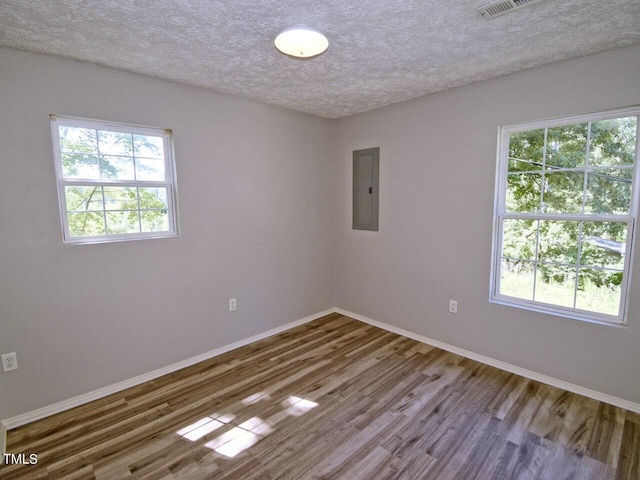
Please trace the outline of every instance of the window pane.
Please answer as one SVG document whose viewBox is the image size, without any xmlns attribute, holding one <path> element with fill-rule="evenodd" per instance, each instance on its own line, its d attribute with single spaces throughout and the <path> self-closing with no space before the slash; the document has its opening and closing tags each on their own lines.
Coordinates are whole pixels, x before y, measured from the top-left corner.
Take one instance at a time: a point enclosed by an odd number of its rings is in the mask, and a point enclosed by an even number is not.
<svg viewBox="0 0 640 480">
<path fill-rule="evenodd" d="M 545 185 L 543 195 L 543 208 L 545 213 L 582 213 L 584 182 L 584 172 L 565 171 L 563 172 L 550 172 L 545 175 Z"/>
<path fill-rule="evenodd" d="M 520 132 L 514 132 L 509 135 L 509 172 L 526 170 L 533 171 L 542 169 L 544 149 L 544 129 L 535 130 Z"/>
<path fill-rule="evenodd" d="M 540 221 L 540 236 L 538 248 L 538 260 L 548 263 L 576 264 L 578 253 L 578 242 L 580 222 L 564 221 L 546 221 Z"/>
<path fill-rule="evenodd" d="M 585 222 L 583 226 L 583 234 L 581 246 L 581 250 L 580 265 L 585 266 L 620 269 L 624 269 L 624 257 L 626 245 L 627 230 L 628 226 L 623 222 Z M 604 278 L 607 272 L 600 272 L 600 277 Z"/>
<path fill-rule="evenodd" d="M 140 211 L 142 227 L 142 232 L 152 232 L 169 231 L 169 225 L 168 210 L 145 210 L 147 211 Z"/>
<path fill-rule="evenodd" d="M 61 152 L 78 153 L 90 153 L 97 154 L 97 133 L 95 129 L 89 129 L 76 127 L 60 126 L 58 129 Z"/>
<path fill-rule="evenodd" d="M 622 272 L 605 272 L 603 281 L 603 272 L 591 269 L 581 269 L 579 276 L 579 285 L 577 293 L 576 308 L 587 310 L 610 315 L 618 315 L 619 313 L 621 296 Z"/>
<path fill-rule="evenodd" d="M 572 308 L 574 307 L 575 280 L 576 270 L 575 265 L 552 265 L 540 263 L 537 271 L 536 280 L 535 301 L 555 305 Z"/>
<path fill-rule="evenodd" d="M 68 178 L 100 179 L 100 173 L 98 165 L 98 159 L 97 155 L 84 154 L 78 153 L 63 153 L 61 156 L 62 163 L 63 177 Z"/>
<path fill-rule="evenodd" d="M 135 180 L 134 171 L 134 163 L 132 157 L 101 155 L 100 158 L 100 166 L 101 174 L 103 179 L 131 180 Z"/>
<path fill-rule="evenodd" d="M 140 204 L 140 209 L 162 209 L 166 210 L 168 208 L 167 189 L 159 187 L 159 188 L 139 188 Z"/>
<path fill-rule="evenodd" d="M 535 260 L 538 221 L 530 220 L 525 220 L 505 219 L 503 222 L 503 244 L 502 257 L 511 259 L 528 260 Z"/>
<path fill-rule="evenodd" d="M 590 156 L 589 162 L 590 166 L 615 166 L 630 165 L 634 163 L 636 142 L 637 122 L 637 117 L 627 117 L 593 122 L 591 125 L 591 133 Z"/>
<path fill-rule="evenodd" d="M 588 124 L 579 124 L 577 125 L 568 125 L 548 129 L 547 134 L 546 154 L 545 165 L 566 168 L 584 167 L 586 162 Z"/>
<path fill-rule="evenodd" d="M 585 213 L 621 215 L 626 215 L 629 213 L 631 204 L 631 188 L 633 172 L 631 168 L 618 169 L 599 169 L 596 171 L 588 174 Z"/>
<path fill-rule="evenodd" d="M 159 181 L 165 181 L 165 165 L 164 160 L 160 160 L 136 157 L 135 163 L 136 173 L 136 180 Z"/>
<path fill-rule="evenodd" d="M 133 150 L 132 135 L 127 133 L 115 132 L 100 130 L 98 132 L 98 145 L 100 154 L 107 155 L 132 156 Z"/>
<path fill-rule="evenodd" d="M 107 210 L 137 210 L 138 208 L 137 189 L 134 187 L 103 187 L 105 208 Z"/>
<path fill-rule="evenodd" d="M 65 186 L 65 199 L 66 207 L 68 212 L 81 211 L 102 211 L 103 209 L 102 188 L 98 186 Z"/>
<path fill-rule="evenodd" d="M 161 137 L 145 135 L 133 135 L 133 145 L 136 158 L 142 157 L 156 159 L 164 159 L 164 147 L 163 140 Z"/>
<path fill-rule="evenodd" d="M 507 212 L 521 213 L 526 212 L 538 212 L 540 208 L 540 187 L 542 183 L 542 174 L 509 174 L 507 180 L 507 184 L 505 206 Z"/>
<path fill-rule="evenodd" d="M 532 262 L 526 262 L 514 261 L 503 259 L 501 263 L 500 294 L 526 300 L 533 300 L 534 270 Z"/>
<path fill-rule="evenodd" d="M 140 233 L 139 212 L 135 211 L 106 211 L 107 225 L 107 234 L 115 234 Z"/>
<path fill-rule="evenodd" d="M 69 213 L 67 217 L 69 225 L 69 232 L 72 237 L 79 237 L 99 235 L 105 235 L 105 230 L 104 217 L 102 212 L 99 213 L 95 212 L 88 212 L 84 213 Z"/>
</svg>

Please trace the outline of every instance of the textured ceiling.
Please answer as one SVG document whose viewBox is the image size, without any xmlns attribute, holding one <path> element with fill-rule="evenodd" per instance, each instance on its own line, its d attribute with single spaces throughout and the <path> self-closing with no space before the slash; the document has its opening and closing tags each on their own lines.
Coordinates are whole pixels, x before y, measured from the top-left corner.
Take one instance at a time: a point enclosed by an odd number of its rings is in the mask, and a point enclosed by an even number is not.
<svg viewBox="0 0 640 480">
<path fill-rule="evenodd" d="M 545 0 L 487 21 L 475 10 L 490 0 L 135 0 L 1 0 L 0 5 L 0 45 L 76 59 L 210 89 L 331 118 L 337 118 L 538 65 L 640 43 L 640 0 Z M 281 29 L 303 23 L 325 32 L 331 44 L 325 55 L 309 60 L 295 60 L 276 52 L 272 41 Z"/>
</svg>

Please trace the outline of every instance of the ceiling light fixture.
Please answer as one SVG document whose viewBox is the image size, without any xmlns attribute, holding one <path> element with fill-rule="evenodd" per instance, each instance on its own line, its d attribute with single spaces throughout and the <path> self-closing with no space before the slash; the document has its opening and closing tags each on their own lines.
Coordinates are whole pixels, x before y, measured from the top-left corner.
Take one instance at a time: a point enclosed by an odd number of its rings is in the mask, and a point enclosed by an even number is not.
<svg viewBox="0 0 640 480">
<path fill-rule="evenodd" d="M 329 43 L 327 38 L 320 32 L 307 26 L 300 25 L 294 27 L 288 28 L 279 33 L 274 42 L 275 46 L 281 53 L 298 58 L 309 58 L 317 56 L 323 53 L 327 50 Z"/>
</svg>

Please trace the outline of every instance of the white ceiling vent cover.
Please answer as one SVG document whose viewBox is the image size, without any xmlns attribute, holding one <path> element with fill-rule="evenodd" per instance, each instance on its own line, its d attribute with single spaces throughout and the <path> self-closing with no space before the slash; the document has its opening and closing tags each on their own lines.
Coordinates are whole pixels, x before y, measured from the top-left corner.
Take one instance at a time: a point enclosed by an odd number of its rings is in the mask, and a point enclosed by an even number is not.
<svg viewBox="0 0 640 480">
<path fill-rule="evenodd" d="M 522 7 L 542 1 L 543 0 L 498 0 L 477 8 L 478 12 L 486 19 L 491 19 Z"/>
</svg>

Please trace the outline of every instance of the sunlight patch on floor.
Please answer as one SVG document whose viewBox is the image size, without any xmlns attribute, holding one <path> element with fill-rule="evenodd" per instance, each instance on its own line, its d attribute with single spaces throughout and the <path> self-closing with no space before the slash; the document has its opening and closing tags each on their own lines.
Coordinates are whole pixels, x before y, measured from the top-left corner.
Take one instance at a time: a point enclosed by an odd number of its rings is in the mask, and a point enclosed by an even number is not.
<svg viewBox="0 0 640 480">
<path fill-rule="evenodd" d="M 273 432 L 276 424 L 287 416 L 298 417 L 303 415 L 319 405 L 318 403 L 296 396 L 291 395 L 279 404 L 284 408 L 281 412 L 273 415 L 266 421 L 258 417 L 253 417 L 216 437 L 203 445 L 228 458 L 232 458 L 245 451 Z M 195 442 L 228 424 L 235 419 L 236 415 L 229 413 L 214 413 L 195 422 L 177 431 L 178 435 L 190 441 Z M 243 405 L 251 405 L 264 400 L 271 400 L 271 395 L 267 392 L 258 392 L 240 401 Z"/>
<path fill-rule="evenodd" d="M 205 444 L 205 446 L 228 458 L 232 458 L 254 445 L 260 440 L 274 431 L 272 427 L 263 420 L 258 417 L 254 417 Z"/>
<path fill-rule="evenodd" d="M 300 416 L 306 413 L 317 406 L 318 406 L 318 403 L 298 397 L 294 396 L 289 396 L 283 403 L 282 401 L 282 406 L 286 408 L 287 413 L 293 416 Z"/>
<path fill-rule="evenodd" d="M 242 405 L 251 405 L 256 403 L 261 400 L 267 400 L 271 399 L 271 397 L 269 393 L 265 392 L 259 392 L 244 398 L 246 399 L 241 400 Z"/>
<path fill-rule="evenodd" d="M 218 413 L 205 417 L 191 424 L 176 432 L 180 436 L 193 442 L 197 441 L 206 435 L 222 427 L 226 424 L 235 419 L 235 415 L 229 414 L 216 414 Z"/>
</svg>

